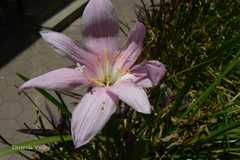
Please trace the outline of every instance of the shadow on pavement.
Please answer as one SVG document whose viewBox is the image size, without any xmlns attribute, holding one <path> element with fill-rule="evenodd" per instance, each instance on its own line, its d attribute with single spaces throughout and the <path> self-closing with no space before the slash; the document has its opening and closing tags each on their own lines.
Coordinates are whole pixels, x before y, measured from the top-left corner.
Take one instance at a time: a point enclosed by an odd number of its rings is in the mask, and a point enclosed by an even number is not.
<svg viewBox="0 0 240 160">
<path fill-rule="evenodd" d="M 0 42 L 0 67 L 2 67 L 10 61 L 22 51 L 30 45 L 40 37 L 38 33 L 41 27 L 40 27 L 42 23 L 72 2 L 74 0 L 39 0 L 41 1 L 33 0 L 0 0 L 0 37 L 1 35 Z"/>
</svg>

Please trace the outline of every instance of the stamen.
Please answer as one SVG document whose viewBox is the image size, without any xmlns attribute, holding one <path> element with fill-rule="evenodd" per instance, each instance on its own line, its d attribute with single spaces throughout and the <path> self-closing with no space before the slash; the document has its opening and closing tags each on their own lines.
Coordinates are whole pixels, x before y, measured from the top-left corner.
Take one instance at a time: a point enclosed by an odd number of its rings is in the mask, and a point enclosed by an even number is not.
<svg viewBox="0 0 240 160">
<path fill-rule="evenodd" d="M 103 65 L 101 63 L 99 55 L 97 55 L 96 58 L 96 62 L 98 69 L 97 67 L 97 71 L 98 77 L 100 81 L 104 81 L 104 76 Z"/>
<path fill-rule="evenodd" d="M 92 78 L 89 78 L 89 82 L 90 81 L 94 83 L 99 86 L 104 86 L 106 85 L 97 80 Z"/>
<path fill-rule="evenodd" d="M 102 55 L 97 55 L 96 58 L 96 66 L 98 67 L 97 69 L 97 73 L 96 78 L 94 75 L 94 79 L 92 76 L 88 77 L 89 81 L 96 85 L 101 86 L 110 86 L 129 71 L 128 69 L 119 69 L 117 66 L 113 65 L 115 60 L 122 58 L 123 55 L 119 52 L 118 54 L 113 57 L 109 54 L 109 50 L 106 48 L 105 48 Z M 101 56 L 103 57 L 100 57 Z"/>
<path fill-rule="evenodd" d="M 104 72 L 105 76 L 104 79 L 105 83 L 107 86 L 110 85 L 111 81 L 111 69 L 112 71 L 110 64 L 111 66 L 111 63 L 108 50 L 106 47 L 104 50 Z"/>
</svg>

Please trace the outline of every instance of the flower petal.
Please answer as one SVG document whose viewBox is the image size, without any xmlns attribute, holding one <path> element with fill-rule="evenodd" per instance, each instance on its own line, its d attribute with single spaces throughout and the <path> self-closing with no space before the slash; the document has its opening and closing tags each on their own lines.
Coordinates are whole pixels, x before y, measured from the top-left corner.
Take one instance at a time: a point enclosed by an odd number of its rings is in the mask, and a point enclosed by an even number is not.
<svg viewBox="0 0 240 160">
<path fill-rule="evenodd" d="M 116 110 L 116 97 L 114 97 L 108 93 L 106 92 L 105 88 L 96 88 L 91 92 L 86 94 L 75 109 L 73 113 L 73 115 L 71 125 L 72 134 L 75 146 L 77 148 L 89 142 L 104 126 Z"/>
<path fill-rule="evenodd" d="M 129 81 L 123 81 L 116 83 L 116 84 L 109 88 L 109 91 L 114 94 L 120 99 L 127 104 L 137 111 L 142 113 L 149 114 L 151 113 L 151 106 L 149 102 L 148 98 L 145 92 L 142 87 L 137 86 L 133 83 Z"/>
<path fill-rule="evenodd" d="M 87 50 L 96 55 L 101 59 L 102 58 L 107 54 L 108 54 L 108 56 L 112 58 L 116 55 L 118 54 L 119 46 L 119 42 L 117 37 L 111 37 L 95 38 L 89 37 L 91 38 L 86 38 L 83 40 L 84 46 L 85 46 Z"/>
<path fill-rule="evenodd" d="M 83 42 L 86 48 L 90 51 L 98 55 L 99 58 L 103 57 L 103 53 L 104 55 L 106 51 L 106 49 L 110 56 L 117 54 L 117 52 L 119 48 L 119 44 L 118 37 L 119 27 L 118 18 L 116 13 L 110 0 L 90 0 L 85 9 L 82 17 L 83 19 L 83 35 L 84 37 Z"/>
<path fill-rule="evenodd" d="M 80 63 L 89 67 L 93 67 L 94 62 L 95 64 L 95 59 L 96 59 L 94 55 L 81 48 L 78 43 L 65 35 L 57 32 L 49 31 L 41 31 L 40 33 L 43 39 L 46 41 L 55 48 L 56 52 L 62 55 L 69 57 L 70 59 Z"/>
<path fill-rule="evenodd" d="M 116 13 L 110 0 L 90 0 L 87 5 L 83 13 L 82 20 L 83 18 L 83 35 L 87 37 L 101 38 L 102 37 L 114 37 L 118 34 L 119 28 L 118 18 Z"/>
<path fill-rule="evenodd" d="M 131 73 L 136 77 L 134 79 L 136 84 L 142 87 L 147 87 L 145 88 L 152 87 L 153 87 L 159 84 L 159 83 L 164 77 L 166 73 L 166 69 L 164 65 L 165 64 L 159 63 L 161 62 L 154 60 L 150 60 L 152 61 L 148 61 L 145 63 L 136 65 L 131 69 Z"/>
<path fill-rule="evenodd" d="M 61 68 L 47 73 L 32 79 L 26 82 L 18 89 L 23 90 L 24 90 L 32 88 L 41 88 L 45 89 L 58 90 L 73 89 L 79 86 L 80 85 L 89 83 L 88 82 L 88 80 L 87 80 L 79 69 Z"/>
<path fill-rule="evenodd" d="M 143 23 L 137 22 L 135 28 L 129 34 L 128 41 L 127 45 L 129 46 L 123 51 L 122 51 L 118 58 L 116 62 L 115 67 L 119 68 L 123 68 L 127 69 L 131 67 L 136 61 L 140 55 L 142 51 L 145 34 L 145 28 Z"/>
</svg>

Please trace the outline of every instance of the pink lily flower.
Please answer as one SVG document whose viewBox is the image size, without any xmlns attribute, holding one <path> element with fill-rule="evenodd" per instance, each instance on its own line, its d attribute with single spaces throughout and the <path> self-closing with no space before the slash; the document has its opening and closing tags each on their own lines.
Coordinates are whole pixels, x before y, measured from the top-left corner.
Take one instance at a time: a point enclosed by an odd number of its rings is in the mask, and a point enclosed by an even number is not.
<svg viewBox="0 0 240 160">
<path fill-rule="evenodd" d="M 118 18 L 110 0 L 90 0 L 85 8 L 82 19 L 84 25 L 82 30 L 83 36 L 83 40 L 81 44 L 60 33 L 49 31 L 45 31 L 41 32 L 42 37 L 55 48 L 57 52 L 63 54 L 77 64 L 75 68 L 61 68 L 47 73 L 32 79 L 23 84 L 19 90 L 25 90 L 33 87 L 54 90 L 66 90 L 73 89 L 81 85 L 87 86 L 91 88 L 90 92 L 85 94 L 73 112 L 71 126 L 73 140 L 76 148 L 86 144 L 101 130 L 113 114 L 117 109 L 117 105 L 120 100 L 124 102 L 135 110 L 142 113 L 150 114 L 152 109 L 144 89 L 156 86 L 165 75 L 166 70 L 163 64 L 158 61 L 154 60 L 147 61 L 139 64 L 134 65 L 142 50 L 145 33 L 145 28 L 143 24 L 139 22 L 136 23 L 136 27 L 129 33 L 128 39 L 126 47 L 120 47 L 118 40 L 119 25 Z"/>
</svg>

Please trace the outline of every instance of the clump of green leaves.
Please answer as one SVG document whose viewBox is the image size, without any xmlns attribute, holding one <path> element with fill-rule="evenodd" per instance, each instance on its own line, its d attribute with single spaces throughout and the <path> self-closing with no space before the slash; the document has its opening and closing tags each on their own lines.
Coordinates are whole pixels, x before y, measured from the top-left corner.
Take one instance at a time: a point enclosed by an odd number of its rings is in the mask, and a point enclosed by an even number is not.
<svg viewBox="0 0 240 160">
<path fill-rule="evenodd" d="M 161 157 L 185 159 L 185 158 L 200 159 L 206 159 L 211 158 L 215 159 L 227 156 L 233 157 L 239 155 L 239 141 L 237 129 L 239 126 L 239 92 L 239 76 L 239 64 L 240 60 L 239 56 L 240 38 L 240 25 L 239 10 L 240 2 L 236 1 L 225 1 L 202 0 L 196 1 L 192 0 L 184 1 L 173 0 L 169 1 L 159 0 L 151 0 L 150 2 L 142 1 L 139 14 L 140 19 L 143 20 L 148 27 L 148 35 L 146 41 L 145 57 L 150 58 L 158 59 L 167 65 L 168 71 L 168 75 L 165 81 L 166 85 L 171 92 L 171 96 L 175 97 L 173 101 L 167 106 L 159 110 L 162 116 L 159 120 L 163 126 L 163 136 L 159 139 L 166 140 L 167 137 L 168 143 L 160 142 L 165 153 L 156 152 Z M 158 94 L 153 93 L 153 97 Z"/>
<path fill-rule="evenodd" d="M 142 4 L 137 7 L 137 14 L 139 18 L 147 26 L 147 34 L 143 59 L 157 59 L 167 65 L 168 73 L 161 86 L 148 91 L 155 112 L 150 115 L 139 114 L 129 109 L 123 104 L 98 136 L 90 143 L 76 150 L 73 146 L 70 134 L 70 123 L 71 115 L 64 101 L 64 96 L 69 96 L 78 101 L 82 96 L 72 92 L 64 93 L 57 92 L 53 94 L 43 90 L 37 90 L 60 110 L 61 116 L 60 122 L 56 123 L 51 113 L 47 115 L 37 108 L 39 129 L 35 130 L 28 127 L 20 132 L 36 135 L 37 139 L 18 145 L 31 145 L 35 146 L 45 144 L 49 149 L 41 153 L 37 148 L 29 149 L 35 154 L 35 159 L 48 160 L 77 159 L 81 160 L 86 159 L 129 159 L 133 160 L 146 159 L 240 159 L 240 83 L 239 79 L 240 75 L 240 0 L 224 0 L 220 1 L 214 0 L 155 0 L 145 1 L 141 0 Z M 0 156 L 17 152 L 29 159 L 21 150 L 11 150 L 12 145 L 1 137 L 2 141 L 9 144 L 9 148 L 0 149 Z M 46 129 L 41 119 L 46 119 L 53 127 Z M 25 76 L 19 75 L 25 81 Z M 26 94 L 31 101 L 31 97 Z"/>
</svg>

